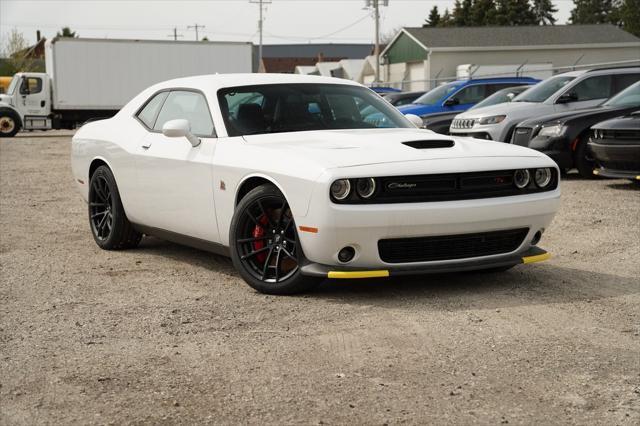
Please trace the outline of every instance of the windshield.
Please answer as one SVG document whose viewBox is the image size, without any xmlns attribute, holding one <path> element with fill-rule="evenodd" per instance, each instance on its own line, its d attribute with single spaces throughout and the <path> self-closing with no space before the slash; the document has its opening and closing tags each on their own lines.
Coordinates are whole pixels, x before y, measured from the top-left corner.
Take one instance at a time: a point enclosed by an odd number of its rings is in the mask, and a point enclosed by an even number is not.
<svg viewBox="0 0 640 426">
<path fill-rule="evenodd" d="M 18 80 L 20 80 L 21 79 L 14 76 L 11 81 L 7 89 L 7 93 L 8 95 L 12 95 L 18 82 Z"/>
<path fill-rule="evenodd" d="M 534 102 L 539 103 L 543 102 L 575 78 L 572 76 L 559 76 L 555 77 L 552 77 L 532 87 L 531 89 L 527 90 L 513 100 L 513 102 Z"/>
<path fill-rule="evenodd" d="M 228 88 L 218 90 L 218 99 L 229 136 L 286 132 L 339 129 L 390 128 L 413 128 L 412 124 L 396 109 L 370 90 L 362 87 L 337 84 L 269 84 Z"/>
<path fill-rule="evenodd" d="M 621 92 L 603 104 L 604 106 L 613 107 L 627 107 L 625 106 L 633 107 L 637 106 L 640 107 L 640 82 L 637 82 Z"/>
<path fill-rule="evenodd" d="M 415 104 L 432 105 L 436 104 L 439 100 L 455 91 L 459 86 L 452 84 L 447 84 L 435 88 L 416 99 L 413 103 Z"/>
<path fill-rule="evenodd" d="M 501 103 L 510 102 L 515 98 L 513 97 L 521 93 L 531 86 L 526 86 L 522 87 L 518 87 L 503 89 L 491 95 L 482 101 L 470 108 L 471 110 Z"/>
</svg>

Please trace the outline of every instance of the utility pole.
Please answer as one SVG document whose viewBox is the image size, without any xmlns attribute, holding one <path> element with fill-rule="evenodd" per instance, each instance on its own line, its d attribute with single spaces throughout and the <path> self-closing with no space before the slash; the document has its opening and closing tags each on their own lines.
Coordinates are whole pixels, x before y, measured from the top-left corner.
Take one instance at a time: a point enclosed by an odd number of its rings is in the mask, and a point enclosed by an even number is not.
<svg viewBox="0 0 640 426">
<path fill-rule="evenodd" d="M 198 29 L 200 28 L 202 29 L 206 27 L 203 25 L 196 24 L 192 26 L 187 26 L 187 29 L 195 29 L 195 37 L 196 41 L 198 41 L 200 40 L 198 34 Z"/>
<path fill-rule="evenodd" d="M 173 30 L 173 34 L 169 35 L 166 36 L 168 37 L 172 37 L 176 42 L 178 39 L 178 37 L 183 37 L 183 35 L 177 33 L 177 27 L 174 27 Z"/>
<path fill-rule="evenodd" d="M 263 20 L 264 22 L 263 13 L 263 4 L 267 4 L 271 3 L 271 0 L 250 0 L 250 3 L 257 3 L 259 6 L 259 16 L 258 27 L 259 37 L 258 60 L 258 65 L 259 63 L 258 70 L 261 64 L 262 66 L 263 52 Z"/>
<path fill-rule="evenodd" d="M 388 6 L 389 0 L 365 0 L 365 8 L 372 8 L 374 17 L 375 25 L 375 42 L 374 49 L 375 65 L 375 69 L 374 82 L 379 82 L 380 80 L 380 15 L 380 2 L 384 6 Z"/>
</svg>

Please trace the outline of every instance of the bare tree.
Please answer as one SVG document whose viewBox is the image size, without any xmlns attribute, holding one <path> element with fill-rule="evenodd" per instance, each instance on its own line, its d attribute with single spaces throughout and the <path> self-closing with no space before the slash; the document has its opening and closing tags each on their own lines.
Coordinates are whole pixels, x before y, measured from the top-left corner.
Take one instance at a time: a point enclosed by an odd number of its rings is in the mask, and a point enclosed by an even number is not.
<svg viewBox="0 0 640 426">
<path fill-rule="evenodd" d="M 14 74 L 18 72 L 38 71 L 38 61 L 33 56 L 29 45 L 22 33 L 13 28 L 5 38 L 5 42 L 2 48 L 2 53 L 5 58 L 8 65 L 7 72 Z"/>
</svg>

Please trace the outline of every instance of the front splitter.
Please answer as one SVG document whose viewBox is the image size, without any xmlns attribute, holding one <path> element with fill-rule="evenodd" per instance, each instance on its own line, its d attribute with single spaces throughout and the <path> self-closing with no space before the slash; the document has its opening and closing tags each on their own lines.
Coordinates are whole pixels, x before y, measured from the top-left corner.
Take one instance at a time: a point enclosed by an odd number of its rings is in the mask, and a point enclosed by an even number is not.
<svg viewBox="0 0 640 426">
<path fill-rule="evenodd" d="M 393 276 L 431 274 L 469 271 L 504 267 L 539 262 L 549 259 L 551 255 L 543 249 L 534 246 L 525 252 L 498 258 L 477 260 L 434 265 L 399 266 L 381 269 L 369 269 L 332 266 L 315 263 L 307 263 L 301 267 L 302 275 L 339 279 L 379 278 Z"/>
</svg>

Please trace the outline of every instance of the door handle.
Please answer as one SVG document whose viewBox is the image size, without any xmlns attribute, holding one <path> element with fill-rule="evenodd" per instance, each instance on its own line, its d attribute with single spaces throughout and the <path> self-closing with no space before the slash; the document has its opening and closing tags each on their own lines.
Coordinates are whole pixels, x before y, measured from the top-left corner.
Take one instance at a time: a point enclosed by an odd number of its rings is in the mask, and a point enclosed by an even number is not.
<svg viewBox="0 0 640 426">
<path fill-rule="evenodd" d="M 145 149 L 145 150 L 150 148 L 151 144 L 151 142 L 146 142 L 142 144 L 142 148 Z"/>
</svg>

